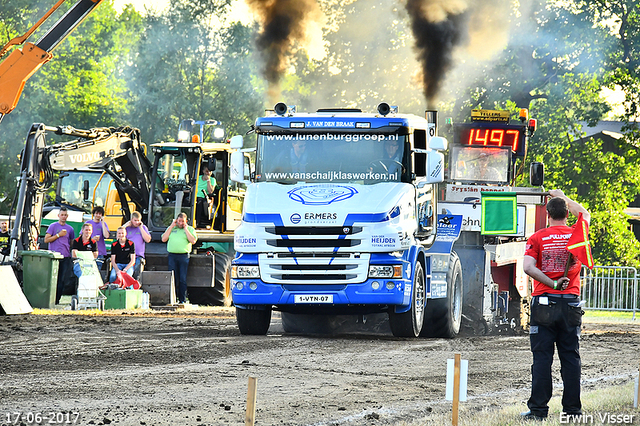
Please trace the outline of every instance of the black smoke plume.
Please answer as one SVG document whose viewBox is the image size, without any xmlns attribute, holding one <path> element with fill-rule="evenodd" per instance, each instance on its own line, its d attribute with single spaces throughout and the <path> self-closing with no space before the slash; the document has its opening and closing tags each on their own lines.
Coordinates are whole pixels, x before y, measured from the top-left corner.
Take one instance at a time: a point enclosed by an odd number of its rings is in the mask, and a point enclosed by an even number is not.
<svg viewBox="0 0 640 426">
<path fill-rule="evenodd" d="M 456 0 L 445 1 L 441 0 L 407 0 L 406 9 L 409 14 L 412 30 L 416 44 L 417 58 L 422 67 L 422 77 L 425 97 L 429 107 L 433 107 L 445 75 L 452 68 L 454 48 L 462 42 L 464 38 L 467 15 L 466 11 L 468 7 L 466 1 Z"/>
<path fill-rule="evenodd" d="M 256 42 L 264 62 L 264 75 L 269 84 L 269 94 L 272 101 L 277 99 L 279 95 L 279 82 L 281 77 L 287 69 L 289 57 L 294 50 L 296 42 L 300 44 L 305 42 L 307 21 L 320 19 L 322 14 L 316 0 L 246 0 L 248 5 L 256 12 L 262 24 L 262 30 Z"/>
</svg>

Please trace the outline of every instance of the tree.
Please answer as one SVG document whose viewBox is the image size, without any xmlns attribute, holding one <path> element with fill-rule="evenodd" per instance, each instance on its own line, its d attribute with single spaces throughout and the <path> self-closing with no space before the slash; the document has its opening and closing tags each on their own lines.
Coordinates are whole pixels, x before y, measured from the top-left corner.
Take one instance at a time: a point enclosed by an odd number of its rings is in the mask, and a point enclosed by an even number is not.
<svg viewBox="0 0 640 426">
<path fill-rule="evenodd" d="M 637 264 L 640 253 L 640 246 L 630 231 L 623 211 L 638 193 L 637 153 L 623 142 L 612 151 L 603 152 L 601 141 L 576 142 L 582 133 L 579 122 L 594 124 L 610 109 L 600 97 L 600 91 L 606 80 L 605 58 L 614 43 L 606 27 L 593 25 L 593 17 L 587 10 L 565 2 L 550 4 L 543 2 L 532 2 L 529 9 L 521 8 L 512 14 L 512 26 L 519 31 L 513 32 L 504 51 L 491 62 L 478 61 L 465 67 L 462 74 L 456 73 L 456 79 L 471 83 L 455 87 L 446 107 L 457 120 L 464 120 L 472 109 L 482 107 L 488 109 L 509 109 L 515 113 L 518 108 L 527 108 L 538 121 L 538 129 L 530 144 L 524 164 L 539 160 L 545 164 L 547 188 L 560 188 L 586 206 L 592 213 L 591 237 L 594 244 L 594 255 L 600 264 Z M 519 179 L 518 184 L 526 184 L 525 174 Z"/>
<path fill-rule="evenodd" d="M 139 30 L 140 15 L 131 8 L 125 9 L 120 15 L 116 14 L 110 2 L 105 2 L 94 10 L 82 24 L 62 42 L 54 52 L 54 58 L 33 75 L 26 85 L 16 109 L 4 119 L 0 126 L 0 167 L 7 171 L 0 176 L 0 195 L 4 194 L 5 201 L 0 203 L 0 211 L 8 213 L 15 188 L 15 177 L 19 172 L 18 156 L 24 145 L 27 133 L 32 123 L 41 122 L 51 125 L 71 125 L 78 128 L 83 128 L 122 125 L 128 105 L 120 58 L 126 58 Z M 0 5 L 1 15 L 9 18 L 2 23 L 12 36 L 23 33 L 51 7 L 29 7 L 32 2 L 3 1 Z M 36 41 L 70 5 L 63 5 L 31 39 Z"/>
<path fill-rule="evenodd" d="M 144 34 L 140 39 L 135 60 L 130 64 L 128 85 L 134 105 L 129 114 L 130 121 L 140 128 L 144 141 L 151 142 L 175 140 L 179 122 L 184 119 L 216 119 L 222 122 L 229 134 L 246 131 L 261 109 L 260 94 L 254 83 L 256 73 L 252 53 L 247 47 L 254 31 L 240 25 L 222 26 L 226 2 L 201 2 L 209 7 L 197 7 L 193 1 L 175 0 L 167 12 L 156 15 L 150 14 L 146 16 Z"/>
<path fill-rule="evenodd" d="M 323 9 L 330 20 L 325 29 L 326 56 L 318 60 L 309 60 L 305 52 L 299 52 L 292 62 L 296 72 L 285 77 L 282 84 L 284 100 L 296 104 L 304 110 L 332 107 L 356 107 L 373 112 L 377 104 L 384 101 L 392 105 L 398 105 L 404 113 L 424 114 L 424 101 L 420 85 L 419 68 L 412 46 L 412 39 L 405 12 L 401 3 L 381 0 L 359 0 L 355 1 L 323 1 Z"/>
</svg>

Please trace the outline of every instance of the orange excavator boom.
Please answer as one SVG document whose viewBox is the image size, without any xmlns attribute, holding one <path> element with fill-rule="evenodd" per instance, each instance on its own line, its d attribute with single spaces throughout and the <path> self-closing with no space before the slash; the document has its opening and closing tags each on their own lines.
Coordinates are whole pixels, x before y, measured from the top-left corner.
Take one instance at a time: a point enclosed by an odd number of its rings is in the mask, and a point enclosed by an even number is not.
<svg viewBox="0 0 640 426">
<path fill-rule="evenodd" d="M 13 46 L 23 45 L 23 48 L 17 48 L 0 63 L 0 122 L 4 115 L 10 113 L 16 106 L 27 81 L 42 65 L 52 59 L 52 52 L 94 9 L 103 0 L 79 0 L 35 43 L 24 43 L 66 0 L 59 0 L 56 4 L 35 24 L 23 35 L 12 39 L 0 49 L 0 59 Z"/>
</svg>

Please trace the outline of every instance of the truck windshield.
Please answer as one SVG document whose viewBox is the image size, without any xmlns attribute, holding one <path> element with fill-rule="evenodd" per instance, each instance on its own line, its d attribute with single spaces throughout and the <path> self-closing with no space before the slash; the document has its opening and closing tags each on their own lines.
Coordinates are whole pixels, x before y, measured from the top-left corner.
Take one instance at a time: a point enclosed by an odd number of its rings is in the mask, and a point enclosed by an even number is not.
<svg viewBox="0 0 640 426">
<path fill-rule="evenodd" d="M 491 183 L 508 183 L 509 179 L 510 149 L 474 147 L 452 146 L 450 152 L 451 157 L 450 162 L 451 173 L 450 178 L 454 181 L 465 181 Z"/>
<path fill-rule="evenodd" d="M 187 154 L 186 148 L 169 152 L 162 155 L 157 155 L 154 166 L 155 186 L 150 220 L 152 225 L 158 227 L 168 227 L 180 212 L 185 212 L 190 217 L 191 192 L 194 181 L 192 176 L 196 161 L 196 154 Z"/>
<path fill-rule="evenodd" d="M 406 171 L 407 157 L 405 148 L 406 136 L 370 134 L 326 134 L 315 134 L 259 135 L 258 139 L 256 169 L 256 181 L 263 182 L 295 183 L 300 182 L 334 182 L 370 184 L 382 182 L 399 182 Z"/>
</svg>

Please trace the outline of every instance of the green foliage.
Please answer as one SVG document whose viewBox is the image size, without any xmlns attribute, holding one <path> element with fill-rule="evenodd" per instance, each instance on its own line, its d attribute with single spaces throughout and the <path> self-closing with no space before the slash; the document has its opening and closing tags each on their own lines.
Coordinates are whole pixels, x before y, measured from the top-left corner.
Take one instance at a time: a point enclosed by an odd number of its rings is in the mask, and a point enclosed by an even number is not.
<svg viewBox="0 0 640 426">
<path fill-rule="evenodd" d="M 596 9 L 564 2 L 530 2 L 530 8 L 515 10 L 511 17 L 512 27 L 517 28 L 503 52 L 491 61 L 470 63 L 457 76 L 468 83 L 461 86 L 453 86 L 449 93 L 450 100 L 444 108 L 460 122 L 469 116 L 470 109 L 478 108 L 515 110 L 517 106 L 529 108 L 531 117 L 538 119 L 538 130 L 530 142 L 524 167 L 532 161 L 541 161 L 545 164 L 546 188 L 558 188 L 587 207 L 592 213 L 591 236 L 597 264 L 636 265 L 640 254 L 640 246 L 631 231 L 624 210 L 637 195 L 639 186 L 638 156 L 634 146 L 622 141 L 615 146 L 603 146 L 601 141 L 574 141 L 582 135 L 579 122 L 595 125 L 608 112 L 609 107 L 600 96 L 600 91 L 607 78 L 607 58 L 617 42 L 604 25 L 594 25 Z M 525 174 L 518 179 L 518 184 L 526 184 L 529 177 Z"/>
<path fill-rule="evenodd" d="M 188 7 L 192 2 L 174 1 L 168 11 L 159 15 L 148 15 L 145 21 L 145 28 L 139 42 L 135 59 L 128 68 L 128 85 L 134 107 L 130 112 L 130 121 L 142 131 L 143 139 L 149 143 L 175 140 L 179 122 L 184 119 L 216 119 L 222 122 L 228 134 L 233 134 L 247 129 L 261 110 L 261 93 L 254 87 L 253 77 L 256 73 L 250 45 L 255 31 L 237 24 L 224 27 L 212 25 L 213 18 L 219 21 L 221 16 L 213 17 L 203 9 Z M 225 1 L 213 9 L 218 13 L 223 13 Z"/>
<path fill-rule="evenodd" d="M 382 0 L 359 0 L 338 2 L 328 1 L 323 3 L 325 14 L 330 18 L 329 27 L 325 29 L 326 56 L 322 59 L 309 61 L 305 55 L 299 54 L 294 61 L 296 70 L 295 76 L 287 77 L 283 86 L 283 98 L 290 104 L 296 104 L 303 110 L 314 110 L 318 108 L 340 107 L 361 108 L 366 111 L 374 111 L 377 104 L 383 101 L 400 107 L 401 112 L 408 113 L 424 114 L 424 101 L 420 84 L 419 67 L 413 51 L 411 32 L 406 13 L 401 3 Z M 295 86 L 289 79 L 294 78 Z"/>
<path fill-rule="evenodd" d="M 6 197 L 5 201 L 0 203 L 0 212 L 7 214 L 15 189 L 15 177 L 19 172 L 18 156 L 24 145 L 27 133 L 32 123 L 44 123 L 48 125 L 71 125 L 78 128 L 100 127 L 122 124 L 128 108 L 125 82 L 121 77 L 122 68 L 121 59 L 128 55 L 140 26 L 141 15 L 129 8 L 117 17 L 110 2 L 104 2 L 95 9 L 80 26 L 53 51 L 54 58 L 44 65 L 28 80 L 16 109 L 4 118 L 1 124 L 0 141 L 0 166 L 6 171 L 0 178 L 0 196 Z M 26 32 L 54 3 L 38 7 L 30 6 L 33 2 L 12 2 L 0 2 L 0 15 L 10 17 L 2 23 L 8 26 L 12 37 Z M 63 5 L 29 40 L 34 42 L 57 21 L 70 5 Z M 24 17 L 24 22 L 13 18 L 13 16 Z"/>
</svg>

